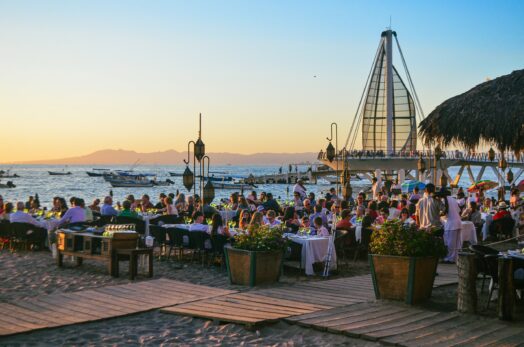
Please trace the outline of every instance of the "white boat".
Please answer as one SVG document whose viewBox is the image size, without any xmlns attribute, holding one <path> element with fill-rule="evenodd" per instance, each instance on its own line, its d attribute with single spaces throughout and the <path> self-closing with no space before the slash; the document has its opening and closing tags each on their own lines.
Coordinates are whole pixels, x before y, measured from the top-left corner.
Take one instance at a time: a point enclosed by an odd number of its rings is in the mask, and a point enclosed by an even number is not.
<svg viewBox="0 0 524 347">
<path fill-rule="evenodd" d="M 213 187 L 216 189 L 222 189 L 241 190 L 245 190 L 254 188 L 255 186 L 250 184 L 236 183 L 227 183 L 213 182 Z"/>
<path fill-rule="evenodd" d="M 112 187 L 117 188 L 124 187 L 128 188 L 139 187 L 144 187 L 148 188 L 154 186 L 153 182 L 149 180 L 138 180 L 118 179 L 109 179 L 108 181 L 111 185 Z"/>
</svg>

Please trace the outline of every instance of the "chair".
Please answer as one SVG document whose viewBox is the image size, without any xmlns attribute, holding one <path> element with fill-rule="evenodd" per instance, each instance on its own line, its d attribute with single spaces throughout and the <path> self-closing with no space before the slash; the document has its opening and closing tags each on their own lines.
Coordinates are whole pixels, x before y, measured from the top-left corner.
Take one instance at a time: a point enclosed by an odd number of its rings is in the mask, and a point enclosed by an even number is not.
<svg viewBox="0 0 524 347">
<path fill-rule="evenodd" d="M 134 224 L 135 226 L 135 231 L 141 235 L 145 235 L 145 223 L 143 220 L 136 218 L 128 217 L 118 216 L 114 218 L 113 223 L 114 224 Z"/>
<path fill-rule="evenodd" d="M 369 248 L 369 244 L 371 240 L 372 231 L 374 231 L 370 228 L 364 228 L 363 226 L 362 231 L 360 243 L 356 248 L 354 257 L 354 261 L 356 261 L 357 260 L 360 253 L 361 252 L 367 253 Z"/>
<path fill-rule="evenodd" d="M 490 231 L 497 240 L 502 240 L 507 239 L 513 237 L 513 231 L 515 224 L 515 220 L 510 217 L 505 217 L 492 222 Z"/>
<path fill-rule="evenodd" d="M 99 219 L 96 220 L 96 224 L 100 227 L 106 225 L 106 224 L 110 224 L 112 223 L 114 218 L 116 218 L 116 216 L 108 215 L 101 215 Z"/>
<path fill-rule="evenodd" d="M 9 221 L 4 221 L 0 223 L 0 250 L 3 250 L 6 244 L 10 244 L 11 238 L 11 226 Z"/>
<path fill-rule="evenodd" d="M 195 253 L 199 254 L 202 260 L 202 266 L 204 263 L 204 259 L 208 252 L 213 250 L 205 248 L 205 241 L 210 238 L 206 232 L 196 231 L 188 232 L 189 238 L 189 242 L 188 249 L 193 250 L 192 257 L 193 261 Z"/>
<path fill-rule="evenodd" d="M 224 248 L 225 246 L 229 241 L 228 237 L 224 235 L 216 234 L 218 235 L 213 235 L 210 237 L 211 241 L 212 249 L 212 255 L 215 257 L 219 257 L 221 268 L 224 264 L 225 254 Z"/>
<path fill-rule="evenodd" d="M 156 225 L 150 225 L 149 232 L 152 237 L 154 237 L 154 241 L 156 245 L 160 247 L 161 252 L 159 253 L 161 254 L 166 252 L 162 252 L 165 248 L 167 244 L 167 229 L 163 227 Z"/>
<path fill-rule="evenodd" d="M 189 231 L 184 229 L 176 228 L 167 228 L 167 235 L 169 236 L 169 240 L 167 244 L 170 246 L 168 253 L 168 259 L 170 258 L 171 252 L 173 248 L 178 248 L 179 252 L 179 258 L 180 260 L 184 249 L 187 244 L 185 246 L 184 241 L 184 237 L 186 237 L 189 241 Z"/>
<path fill-rule="evenodd" d="M 347 260 L 347 254 L 352 250 L 356 252 L 358 245 L 356 241 L 355 233 L 355 229 L 353 228 L 350 230 L 335 230 L 335 236 L 334 243 L 337 256 L 337 267 L 340 260 L 345 259 Z"/>
<path fill-rule="evenodd" d="M 150 220 L 150 225 L 174 224 L 183 224 L 184 222 L 184 218 L 176 215 L 162 215 L 160 216 Z"/>
<path fill-rule="evenodd" d="M 486 277 L 491 275 L 490 269 L 488 264 L 488 260 L 486 258 L 487 255 L 493 255 L 497 256 L 499 252 L 495 249 L 487 246 L 477 245 L 470 245 L 469 248 L 476 256 L 476 261 L 477 265 L 478 273 L 483 275 L 482 283 L 481 288 L 481 294 L 484 288 Z M 498 269 L 496 272 L 498 273 Z"/>
<path fill-rule="evenodd" d="M 44 247 L 47 234 L 47 230 L 28 223 L 10 223 L 11 231 L 11 245 L 13 244 L 18 245 L 23 244 L 24 246 L 23 250 L 27 250 L 30 246 L 34 245 L 38 245 L 42 249 Z"/>
</svg>

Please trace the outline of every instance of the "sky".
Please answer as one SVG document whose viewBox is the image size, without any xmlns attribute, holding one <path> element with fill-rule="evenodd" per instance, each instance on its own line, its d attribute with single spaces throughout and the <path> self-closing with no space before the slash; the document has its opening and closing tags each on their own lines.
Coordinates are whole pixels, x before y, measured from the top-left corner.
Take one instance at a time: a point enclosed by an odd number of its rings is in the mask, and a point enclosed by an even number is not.
<svg viewBox="0 0 524 347">
<path fill-rule="evenodd" d="M 339 146 L 346 140 L 382 31 L 390 25 L 396 31 L 423 109 L 427 114 L 445 100 L 491 78 L 524 68 L 524 1 L 291 1 L 281 0 L 249 1 L 203 0 L 183 1 L 48 1 L 0 0 L 0 103 L 1 131 L 0 162 L 8 162 L 69 157 L 109 148 L 151 152 L 171 149 L 187 151 L 187 142 L 197 138 L 199 112 L 203 115 L 202 135 L 208 152 L 256 153 L 261 152 L 315 152 L 326 147 L 331 123 L 337 122 Z"/>
</svg>

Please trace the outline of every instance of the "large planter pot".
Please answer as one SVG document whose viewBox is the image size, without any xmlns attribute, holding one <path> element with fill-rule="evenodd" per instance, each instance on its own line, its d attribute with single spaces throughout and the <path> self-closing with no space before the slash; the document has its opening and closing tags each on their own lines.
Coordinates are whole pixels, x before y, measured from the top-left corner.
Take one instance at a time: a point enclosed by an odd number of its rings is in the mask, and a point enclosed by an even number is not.
<svg viewBox="0 0 524 347">
<path fill-rule="evenodd" d="M 381 299 L 402 300 L 409 304 L 416 304 L 425 300 L 431 296 L 434 280 L 438 263 L 438 257 L 409 257 L 378 255 L 370 254 L 369 259 L 376 299 Z"/>
<path fill-rule="evenodd" d="M 279 280 L 281 272 L 283 257 L 283 250 L 271 251 L 249 251 L 234 248 L 230 246 L 225 246 L 226 261 L 230 282 L 234 284 L 254 286 L 257 285 L 274 283 Z"/>
</svg>

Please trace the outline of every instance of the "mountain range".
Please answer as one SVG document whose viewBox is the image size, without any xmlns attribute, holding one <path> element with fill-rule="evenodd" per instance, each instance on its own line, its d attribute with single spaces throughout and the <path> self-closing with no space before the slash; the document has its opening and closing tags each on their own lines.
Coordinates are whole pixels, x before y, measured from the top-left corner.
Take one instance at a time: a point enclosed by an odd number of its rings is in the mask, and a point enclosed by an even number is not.
<svg viewBox="0 0 524 347">
<path fill-rule="evenodd" d="M 164 165 L 183 164 L 183 159 L 187 159 L 187 152 L 180 152 L 173 150 L 146 153 L 142 153 L 130 150 L 117 149 L 119 150 L 107 149 L 94 152 L 86 155 L 59 159 L 43 160 L 37 160 L 18 162 L 14 164 L 48 164 L 52 165 L 71 164 L 85 165 L 96 164 L 101 164 L 105 165 L 112 164 L 117 165 L 128 164 L 132 164 L 139 160 L 141 164 L 153 164 Z M 222 153 L 217 153 L 207 153 L 211 160 L 211 164 L 226 165 L 228 164 L 235 165 L 258 164 L 263 165 L 286 165 L 292 163 L 316 163 L 317 153 L 310 152 L 296 153 L 256 153 L 252 154 Z"/>
</svg>

